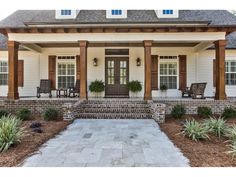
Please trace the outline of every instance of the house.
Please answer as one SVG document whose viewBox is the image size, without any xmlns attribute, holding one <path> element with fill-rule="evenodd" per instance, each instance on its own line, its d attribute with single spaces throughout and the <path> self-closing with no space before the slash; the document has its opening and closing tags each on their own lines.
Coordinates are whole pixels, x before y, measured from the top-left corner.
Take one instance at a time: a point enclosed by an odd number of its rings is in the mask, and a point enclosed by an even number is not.
<svg viewBox="0 0 236 177">
<path fill-rule="evenodd" d="M 144 87 L 138 96 L 147 100 L 160 97 L 160 85 L 168 85 L 167 97 L 181 97 L 181 89 L 196 82 L 207 82 L 205 96 L 221 100 L 236 96 L 236 32 L 236 16 L 225 10 L 18 10 L 0 22 L 0 68 L 0 96 L 15 100 L 21 97 L 36 97 L 36 88 L 39 84 L 41 79 L 51 79 L 52 89 L 73 86 L 76 80 L 80 79 L 80 98 L 85 99 L 95 96 L 88 91 L 88 84 L 97 79 L 105 82 L 105 91 L 102 96 L 111 97 L 132 97 L 126 86 L 127 82 L 133 80 L 139 80 Z"/>
</svg>

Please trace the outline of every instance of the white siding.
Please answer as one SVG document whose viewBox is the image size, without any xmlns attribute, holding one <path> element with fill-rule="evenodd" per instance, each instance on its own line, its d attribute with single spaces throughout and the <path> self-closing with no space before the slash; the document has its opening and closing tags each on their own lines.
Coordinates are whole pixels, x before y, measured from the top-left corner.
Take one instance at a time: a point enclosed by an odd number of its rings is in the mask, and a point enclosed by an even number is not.
<svg viewBox="0 0 236 177">
<path fill-rule="evenodd" d="M 213 86 L 213 61 L 212 61 L 215 57 L 215 50 L 207 50 L 203 52 L 198 53 L 194 53 L 192 48 L 164 48 L 152 47 L 152 55 L 166 55 L 170 56 L 187 55 L 187 86 L 189 86 L 194 82 L 207 82 L 206 96 L 214 96 L 215 89 Z M 24 51 L 19 51 L 19 59 L 24 59 L 24 87 L 19 89 L 20 96 L 35 96 L 36 92 L 36 88 L 39 84 L 40 79 L 48 79 L 48 55 L 79 55 L 79 48 L 47 48 L 40 54 Z M 97 48 L 93 47 L 89 47 L 88 50 L 87 64 L 88 66 L 87 70 L 88 74 L 88 85 L 96 79 L 101 80 L 105 82 L 105 47 L 99 47 Z M 129 58 L 129 76 L 130 80 L 139 80 L 143 86 L 143 90 L 137 95 L 142 98 L 144 94 L 144 47 L 130 47 L 129 49 L 130 53 Z M 236 86 L 226 86 L 226 94 L 229 96 L 236 96 Z M 181 92 L 177 89 L 175 90 L 168 90 L 168 97 L 181 97 Z M 227 50 L 226 53 L 226 59 L 236 59 L 236 50 Z M 7 96 L 7 86 L 0 86 L 0 96 Z M 8 56 L 7 51 L 0 51 L 0 60 L 7 60 Z M 157 97 L 161 96 L 160 91 L 152 91 L 153 97 Z M 94 57 L 98 59 L 98 66 L 94 67 L 93 62 Z M 141 66 L 136 66 L 136 61 L 137 57 L 141 59 Z M 88 91 L 89 98 L 95 96 Z M 131 92 L 129 96 L 133 96 Z"/>
</svg>

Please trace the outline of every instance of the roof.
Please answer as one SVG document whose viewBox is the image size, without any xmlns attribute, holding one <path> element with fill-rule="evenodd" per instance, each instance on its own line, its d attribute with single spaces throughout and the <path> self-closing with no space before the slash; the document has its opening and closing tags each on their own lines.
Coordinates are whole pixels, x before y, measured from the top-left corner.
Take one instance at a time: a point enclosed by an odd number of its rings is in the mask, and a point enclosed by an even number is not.
<svg viewBox="0 0 236 177">
<path fill-rule="evenodd" d="M 55 10 L 18 10 L 0 22 L 0 28 L 15 28 L 26 27 L 27 24 L 65 24 L 69 23 L 80 24 L 107 24 L 122 23 L 126 24 L 133 23 L 191 23 L 206 23 L 210 26 L 229 26 L 236 25 L 236 18 L 233 14 L 228 11 L 224 10 L 179 10 L 179 18 L 157 18 L 156 14 L 154 10 L 128 10 L 127 14 L 127 18 L 123 19 L 106 19 L 106 10 L 81 10 L 79 14 L 76 19 L 55 19 Z M 236 31 L 227 36 L 228 44 L 226 47 L 228 49 L 236 49 Z M 7 38 L 0 34 L 0 50 L 7 50 Z"/>
<path fill-rule="evenodd" d="M 122 23 L 126 24 L 133 23 L 190 23 L 206 23 L 210 26 L 225 26 L 236 25 L 236 18 L 233 14 L 226 10 L 179 10 L 179 18 L 157 18 L 156 14 L 154 10 L 128 10 L 127 14 L 127 18 L 121 19 L 106 19 L 106 10 L 81 10 L 76 19 L 55 19 L 55 10 L 18 10 L 0 22 L 0 28 L 16 28 L 25 27 L 29 24 L 69 24 L 67 23 L 74 24 L 107 24 Z"/>
</svg>

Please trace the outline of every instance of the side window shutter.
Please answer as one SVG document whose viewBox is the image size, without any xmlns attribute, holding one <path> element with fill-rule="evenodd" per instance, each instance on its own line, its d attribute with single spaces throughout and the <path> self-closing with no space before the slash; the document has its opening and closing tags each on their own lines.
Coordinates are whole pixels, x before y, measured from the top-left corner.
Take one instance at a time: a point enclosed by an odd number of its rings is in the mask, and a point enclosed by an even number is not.
<svg viewBox="0 0 236 177">
<path fill-rule="evenodd" d="M 152 90 L 158 90 L 158 55 L 152 55 L 152 59 L 151 74 L 151 82 Z"/>
<path fill-rule="evenodd" d="M 187 56 L 185 55 L 179 55 L 179 89 L 182 90 L 186 88 L 187 84 Z"/>
<path fill-rule="evenodd" d="M 216 87 L 216 61 L 217 60 L 213 59 L 213 86 Z"/>
<path fill-rule="evenodd" d="M 49 56 L 48 61 L 49 63 L 48 68 L 49 66 L 48 70 L 49 72 L 48 77 L 51 82 L 51 86 L 53 90 L 54 89 L 55 91 L 56 87 L 56 56 L 52 55 L 54 56 Z"/>
<path fill-rule="evenodd" d="M 79 80 L 80 80 L 80 57 L 78 54 L 76 57 L 76 79 Z"/>
<path fill-rule="evenodd" d="M 19 87 L 23 87 L 24 85 L 24 60 L 18 60 L 18 85 Z"/>
</svg>

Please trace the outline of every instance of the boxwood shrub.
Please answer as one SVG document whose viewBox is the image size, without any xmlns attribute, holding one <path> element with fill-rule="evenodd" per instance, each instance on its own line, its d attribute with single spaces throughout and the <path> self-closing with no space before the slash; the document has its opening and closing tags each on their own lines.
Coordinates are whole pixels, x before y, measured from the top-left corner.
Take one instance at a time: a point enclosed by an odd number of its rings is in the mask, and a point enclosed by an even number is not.
<svg viewBox="0 0 236 177">
<path fill-rule="evenodd" d="M 197 112 L 200 117 L 207 118 L 211 116 L 212 116 L 212 111 L 210 107 L 202 106 L 203 107 L 199 107 L 197 108 Z"/>
<path fill-rule="evenodd" d="M 49 121 L 53 121 L 58 120 L 58 117 L 59 115 L 57 110 L 53 108 L 48 108 L 44 113 L 43 118 L 44 116 L 44 120 Z"/>
<path fill-rule="evenodd" d="M 181 118 L 185 115 L 186 111 L 184 106 L 182 105 L 175 105 L 172 110 L 171 113 L 172 117 L 177 118 Z"/>
<path fill-rule="evenodd" d="M 1 117 L 6 116 L 8 115 L 8 111 L 6 110 L 0 110 L 0 120 L 1 118 Z"/>
<path fill-rule="evenodd" d="M 31 111 L 30 110 L 26 108 L 24 108 L 20 109 L 17 113 L 17 117 L 21 119 L 22 120 L 29 120 L 31 115 Z"/>
<path fill-rule="evenodd" d="M 236 118 L 236 109 L 232 107 L 226 107 L 223 112 L 222 117 L 227 118 Z"/>
</svg>

